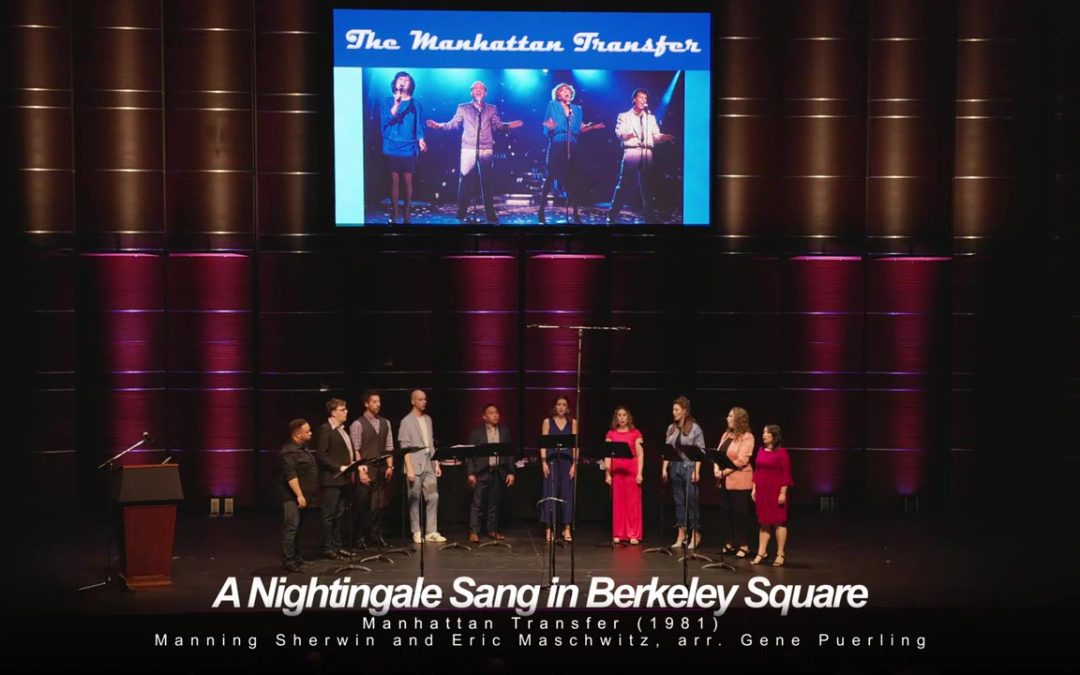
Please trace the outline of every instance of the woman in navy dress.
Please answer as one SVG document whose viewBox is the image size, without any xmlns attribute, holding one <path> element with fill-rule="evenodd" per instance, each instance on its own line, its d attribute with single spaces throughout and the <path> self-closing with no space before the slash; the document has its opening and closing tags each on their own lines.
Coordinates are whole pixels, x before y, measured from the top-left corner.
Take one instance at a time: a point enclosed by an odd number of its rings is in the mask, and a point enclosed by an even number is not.
<svg viewBox="0 0 1080 675">
<path fill-rule="evenodd" d="M 546 525 L 546 540 L 551 541 L 556 521 L 563 525 L 562 534 L 563 539 L 568 542 L 572 540 L 571 523 L 573 519 L 573 482 L 576 471 L 575 463 L 578 457 L 578 448 L 574 447 L 571 454 L 563 450 L 541 448 L 540 452 L 543 474 L 543 495 L 545 499 L 554 497 L 563 500 L 561 504 L 551 501 L 541 501 L 540 518 Z M 562 395 L 555 397 L 551 416 L 543 420 L 541 435 L 564 435 L 577 434 L 577 421 L 569 416 L 569 400 Z"/>
</svg>

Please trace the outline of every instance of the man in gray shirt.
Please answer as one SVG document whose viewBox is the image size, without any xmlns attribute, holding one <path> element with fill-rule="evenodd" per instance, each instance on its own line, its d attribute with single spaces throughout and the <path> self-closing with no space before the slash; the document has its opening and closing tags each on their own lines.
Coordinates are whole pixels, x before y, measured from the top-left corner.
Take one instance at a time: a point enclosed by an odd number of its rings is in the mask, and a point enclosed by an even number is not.
<svg viewBox="0 0 1080 675">
<path fill-rule="evenodd" d="M 437 478 L 441 476 L 441 469 L 433 457 L 435 449 L 432 420 L 424 413 L 427 403 L 426 392 L 415 389 L 411 394 L 412 409 L 399 424 L 399 442 L 402 449 L 419 448 L 423 449 L 405 454 L 404 459 L 409 488 L 410 522 L 414 543 L 420 544 L 425 540 L 431 542 L 446 542 L 445 538 L 438 531 L 437 523 L 438 509 L 438 499 Z M 422 489 L 425 502 L 425 537 L 421 533 L 419 502 Z"/>
<path fill-rule="evenodd" d="M 495 105 L 484 103 L 488 87 L 478 80 L 471 85 L 472 101 L 458 105 L 454 116 L 449 122 L 441 123 L 428 119 L 426 123 L 429 128 L 446 131 L 462 129 L 459 179 L 457 198 L 457 220 L 464 221 L 468 205 L 475 191 L 476 176 L 479 172 L 479 180 L 487 219 L 490 224 L 497 224 L 498 220 L 493 203 L 493 134 L 495 130 L 513 129 L 522 126 L 523 121 L 502 122 Z"/>
</svg>

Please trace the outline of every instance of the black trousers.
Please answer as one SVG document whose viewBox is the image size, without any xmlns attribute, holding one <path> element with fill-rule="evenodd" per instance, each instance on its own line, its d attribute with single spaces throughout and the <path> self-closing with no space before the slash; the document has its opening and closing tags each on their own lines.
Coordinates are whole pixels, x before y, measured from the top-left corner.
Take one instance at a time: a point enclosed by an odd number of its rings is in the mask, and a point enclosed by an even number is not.
<svg viewBox="0 0 1080 675">
<path fill-rule="evenodd" d="M 323 536 L 322 547 L 324 553 L 342 549 L 342 542 L 340 522 L 346 505 L 348 486 L 323 486 L 322 522 Z"/>
<path fill-rule="evenodd" d="M 470 533 L 479 534 L 482 512 L 486 528 L 483 532 L 490 533 L 498 532 L 498 515 L 502 492 L 506 478 L 502 471 L 496 470 L 477 475 L 477 482 L 473 492 L 473 496 L 470 508 Z"/>
<path fill-rule="evenodd" d="M 300 550 L 300 531 L 313 509 L 310 505 L 304 509 L 300 509 L 296 499 L 283 502 L 282 554 L 282 563 L 297 562 L 301 559 Z"/>
<path fill-rule="evenodd" d="M 355 544 L 359 539 L 366 538 L 374 541 L 382 537 L 382 527 L 389 486 L 385 476 L 385 467 L 378 467 L 371 470 L 372 481 L 367 485 L 359 484 L 356 490 L 353 506 L 354 510 L 351 526 L 350 544 Z"/>
<path fill-rule="evenodd" d="M 571 143 L 568 158 L 567 153 L 567 144 L 563 143 L 552 143 L 548 150 L 546 175 L 541 194 L 540 205 L 541 211 L 546 207 L 547 197 L 555 180 L 559 180 L 562 188 L 566 192 L 568 204 L 572 205 L 576 213 L 579 201 L 578 188 L 579 183 L 576 162 L 576 147 Z"/>
<path fill-rule="evenodd" d="M 755 519 L 751 494 L 752 490 L 724 490 L 723 492 L 728 512 L 728 522 L 729 526 L 726 541 L 732 544 L 736 547 L 749 546 L 752 541 L 757 542 L 752 537 L 755 530 Z"/>
</svg>

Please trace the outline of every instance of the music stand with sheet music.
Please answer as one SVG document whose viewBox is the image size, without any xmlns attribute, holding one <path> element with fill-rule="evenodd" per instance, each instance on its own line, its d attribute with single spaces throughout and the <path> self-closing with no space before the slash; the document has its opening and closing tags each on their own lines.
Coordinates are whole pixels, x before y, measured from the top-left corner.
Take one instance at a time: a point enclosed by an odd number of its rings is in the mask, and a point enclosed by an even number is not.
<svg viewBox="0 0 1080 675">
<path fill-rule="evenodd" d="M 604 461 L 612 461 L 616 459 L 634 459 L 635 456 L 630 445 L 623 441 L 615 441 L 605 440 L 601 447 L 592 451 L 586 452 L 586 456 L 593 459 Z M 611 512 L 612 532 L 614 532 L 614 477 L 612 477 L 612 483 L 609 490 L 612 505 Z M 612 539 L 601 546 L 613 549 L 619 546 L 627 546 L 628 544 L 621 541 L 617 543 Z"/>
<path fill-rule="evenodd" d="M 693 550 L 689 550 L 689 544 L 693 539 L 696 529 L 691 527 L 692 518 L 690 517 L 691 507 L 689 496 L 692 479 L 692 466 L 689 474 L 686 478 L 684 500 L 686 521 L 684 525 L 685 529 L 682 548 L 683 552 L 679 560 L 683 565 L 683 579 L 684 585 L 688 585 L 688 563 L 690 559 L 705 560 L 710 563 L 715 562 L 710 558 L 697 552 L 696 546 Z M 670 462 L 683 462 L 684 457 L 692 463 L 704 462 L 706 458 L 703 451 L 696 446 L 686 445 L 677 442 L 665 444 L 663 454 L 664 458 Z"/>
<path fill-rule="evenodd" d="M 400 553 L 408 557 L 412 553 L 403 548 L 381 550 L 374 554 L 366 556 L 356 560 L 360 556 L 356 555 L 351 534 L 350 539 L 350 551 L 347 564 L 334 570 L 335 575 L 347 570 L 360 570 L 369 572 L 373 571 L 362 563 L 373 561 L 379 561 L 394 565 L 394 561 L 386 554 L 393 553 Z M 383 464 L 388 458 L 399 458 L 403 454 L 400 450 L 390 453 L 382 454 L 376 457 L 367 459 L 361 458 L 352 462 L 343 470 L 337 473 L 334 477 L 341 477 L 351 472 L 359 473 L 361 467 L 373 467 L 379 464 Z M 354 490 L 350 504 L 354 511 L 358 505 L 354 486 Z M 350 529 L 355 534 L 355 522 L 351 522 Z"/>
<path fill-rule="evenodd" d="M 463 444 L 452 446 L 442 451 L 444 456 L 462 461 L 468 467 L 468 459 L 482 459 L 487 460 L 491 458 L 514 457 L 515 453 L 515 448 L 513 444 L 506 442 L 486 443 L 477 445 Z M 505 547 L 512 550 L 512 545 L 503 541 L 494 540 L 482 543 L 477 547 L 481 549 L 487 547 Z M 472 551 L 469 546 L 453 542 L 440 547 L 440 551 L 451 548 L 459 548 Z M 498 504 L 493 508 L 499 508 Z"/>
<path fill-rule="evenodd" d="M 548 472 L 548 478 L 544 479 L 552 481 L 550 490 L 551 496 L 542 498 L 536 503 L 541 506 L 541 512 L 550 505 L 551 511 L 551 539 L 548 543 L 549 552 L 548 587 L 552 585 L 555 567 L 555 548 L 558 531 L 560 506 L 566 502 L 566 496 L 560 496 L 553 466 Z M 539 436 L 538 447 L 547 450 L 546 460 L 550 462 L 554 459 L 569 459 L 571 468 L 575 465 L 573 458 L 573 448 L 577 447 L 577 434 L 549 434 Z M 571 579 L 573 579 L 574 559 L 573 553 L 574 547 L 574 538 L 570 540 L 571 552 Z M 571 521 L 573 521 L 575 504 L 571 501 Z M 560 523 L 565 526 L 571 523 Z"/>
</svg>

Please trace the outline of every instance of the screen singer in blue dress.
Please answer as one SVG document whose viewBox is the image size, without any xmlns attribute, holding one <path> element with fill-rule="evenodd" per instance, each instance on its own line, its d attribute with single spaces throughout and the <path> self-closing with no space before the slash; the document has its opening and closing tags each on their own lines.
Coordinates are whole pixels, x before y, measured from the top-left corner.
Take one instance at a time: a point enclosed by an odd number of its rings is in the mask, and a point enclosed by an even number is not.
<svg viewBox="0 0 1080 675">
<path fill-rule="evenodd" d="M 391 223 L 396 223 L 399 213 L 399 177 L 403 180 L 405 189 L 404 216 L 403 223 L 410 224 L 410 210 L 413 190 L 412 181 L 417 154 L 428 150 L 424 138 L 425 119 L 422 105 L 413 96 L 415 89 L 415 81 L 409 73 L 402 71 L 394 76 L 391 84 L 392 96 L 384 99 L 380 109 L 380 126 L 383 143 L 383 153 L 386 157 L 391 179 Z"/>
</svg>

